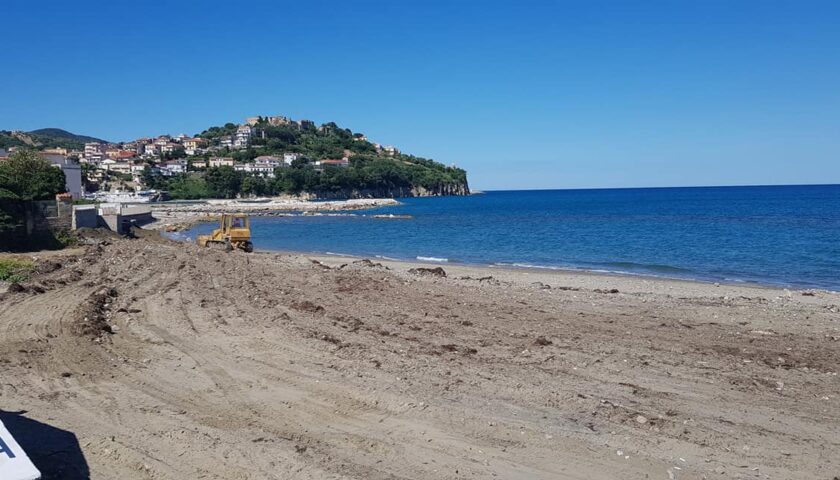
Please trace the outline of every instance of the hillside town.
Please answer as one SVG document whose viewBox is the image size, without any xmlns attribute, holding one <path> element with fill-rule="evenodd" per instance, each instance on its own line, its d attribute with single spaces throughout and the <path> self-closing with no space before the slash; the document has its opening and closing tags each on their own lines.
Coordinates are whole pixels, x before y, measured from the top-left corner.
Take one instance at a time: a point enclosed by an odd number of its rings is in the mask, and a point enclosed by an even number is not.
<svg viewBox="0 0 840 480">
<path fill-rule="evenodd" d="M 267 179 L 274 178 L 276 169 L 290 167 L 296 164 L 308 164 L 319 174 L 327 167 L 348 167 L 353 152 L 345 149 L 342 156 L 331 158 L 316 158 L 297 151 L 286 151 L 263 155 L 248 155 L 243 153 L 254 152 L 253 145 L 266 140 L 266 128 L 283 127 L 301 132 L 329 133 L 339 128 L 332 122 L 318 126 L 312 120 L 294 120 L 280 115 L 249 117 L 240 125 L 226 124 L 231 133 L 222 135 L 201 134 L 196 136 L 163 134 L 156 137 L 143 137 L 131 141 L 114 143 L 100 141 L 84 143 L 83 149 L 63 148 L 48 148 L 39 151 L 42 157 L 64 171 L 67 181 L 67 190 L 74 199 L 112 197 L 116 195 L 128 195 L 136 199 L 149 198 L 149 193 L 155 193 L 148 180 L 156 178 L 166 178 L 216 167 L 231 167 L 238 172 Z M 353 134 L 353 141 L 370 143 L 376 154 L 393 157 L 401 153 L 396 147 L 369 142 L 365 134 Z M 0 162 L 7 157 L 20 147 L 11 147 L 5 150 L 0 149 Z"/>
</svg>

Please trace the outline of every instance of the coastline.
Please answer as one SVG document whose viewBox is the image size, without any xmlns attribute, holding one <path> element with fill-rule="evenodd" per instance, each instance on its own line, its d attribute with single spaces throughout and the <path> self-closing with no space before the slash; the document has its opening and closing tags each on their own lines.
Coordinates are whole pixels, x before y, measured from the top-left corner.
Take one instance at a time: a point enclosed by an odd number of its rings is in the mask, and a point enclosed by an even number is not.
<svg viewBox="0 0 840 480">
<path fill-rule="evenodd" d="M 275 216 L 289 214 L 295 212 L 306 213 L 342 212 L 400 205 L 400 202 L 392 198 L 353 199 L 316 201 L 294 197 L 273 197 L 263 201 L 223 200 L 209 199 L 186 203 L 150 203 L 155 221 L 144 225 L 143 229 L 171 231 L 180 231 L 188 229 L 199 223 L 216 221 L 220 215 L 228 213 L 246 213 L 252 216 Z"/>
<path fill-rule="evenodd" d="M 309 258 L 334 268 L 344 264 L 368 260 L 399 271 L 407 271 L 411 269 L 442 267 L 449 277 L 470 279 L 490 277 L 519 286 L 532 286 L 537 283 L 550 288 L 558 287 L 562 289 L 596 289 L 617 288 L 621 292 L 638 292 L 653 289 L 675 293 L 684 292 L 727 295 L 783 295 L 794 294 L 807 296 L 818 295 L 825 298 L 835 298 L 840 303 L 840 292 L 826 289 L 797 287 L 755 282 L 716 281 L 639 273 L 611 272 L 586 269 L 552 268 L 506 265 L 482 264 L 387 258 L 372 256 L 286 250 L 255 249 L 254 253 L 260 255 L 284 254 Z"/>
</svg>

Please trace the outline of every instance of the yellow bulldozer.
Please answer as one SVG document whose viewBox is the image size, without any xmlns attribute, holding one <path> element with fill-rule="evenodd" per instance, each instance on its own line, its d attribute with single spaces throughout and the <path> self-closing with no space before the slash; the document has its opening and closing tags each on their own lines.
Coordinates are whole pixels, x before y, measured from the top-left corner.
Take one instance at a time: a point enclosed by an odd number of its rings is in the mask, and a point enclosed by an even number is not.
<svg viewBox="0 0 840 480">
<path fill-rule="evenodd" d="M 238 249 L 248 252 L 253 252 L 253 245 L 251 241 L 250 223 L 249 216 L 245 214 L 223 214 L 220 219 L 219 228 L 213 230 L 212 234 L 206 235 L 199 235 L 197 239 L 198 245 L 202 247 L 210 247 L 230 251 L 234 249 Z"/>
</svg>

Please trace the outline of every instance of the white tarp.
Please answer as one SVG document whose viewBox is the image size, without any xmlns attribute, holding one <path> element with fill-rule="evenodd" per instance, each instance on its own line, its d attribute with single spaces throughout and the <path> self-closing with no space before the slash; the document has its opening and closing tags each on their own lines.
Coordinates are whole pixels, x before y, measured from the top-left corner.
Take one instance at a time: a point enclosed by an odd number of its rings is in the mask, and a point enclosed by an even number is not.
<svg viewBox="0 0 840 480">
<path fill-rule="evenodd" d="M 2 423 L 0 421 L 0 479 L 5 480 L 35 480 L 41 478 L 41 474 L 33 464 L 19 445 L 14 439 Z"/>
</svg>

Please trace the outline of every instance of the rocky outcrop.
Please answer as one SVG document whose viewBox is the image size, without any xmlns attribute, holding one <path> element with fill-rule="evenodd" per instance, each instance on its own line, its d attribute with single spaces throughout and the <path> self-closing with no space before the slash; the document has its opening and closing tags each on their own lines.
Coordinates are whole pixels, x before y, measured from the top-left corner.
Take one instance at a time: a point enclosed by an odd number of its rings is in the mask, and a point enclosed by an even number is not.
<svg viewBox="0 0 840 480">
<path fill-rule="evenodd" d="M 470 191 L 467 183 L 461 184 L 442 184 L 438 185 L 433 188 L 426 188 L 417 186 L 413 187 L 380 188 L 376 189 L 359 189 L 315 192 L 313 197 L 323 199 L 342 199 L 365 198 L 389 198 L 412 197 L 445 196 L 461 196 L 470 195 Z"/>
</svg>

